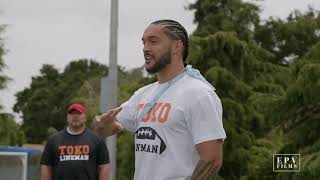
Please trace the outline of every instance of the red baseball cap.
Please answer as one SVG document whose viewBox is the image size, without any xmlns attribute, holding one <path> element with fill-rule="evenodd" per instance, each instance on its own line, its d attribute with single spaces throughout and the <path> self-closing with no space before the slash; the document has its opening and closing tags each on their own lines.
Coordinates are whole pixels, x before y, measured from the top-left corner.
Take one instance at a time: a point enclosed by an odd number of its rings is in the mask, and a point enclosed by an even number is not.
<svg viewBox="0 0 320 180">
<path fill-rule="evenodd" d="M 68 113 L 73 110 L 76 110 L 82 113 L 85 113 L 86 111 L 86 109 L 84 108 L 85 107 L 80 104 L 73 104 L 71 105 L 70 105 L 68 109 Z"/>
</svg>

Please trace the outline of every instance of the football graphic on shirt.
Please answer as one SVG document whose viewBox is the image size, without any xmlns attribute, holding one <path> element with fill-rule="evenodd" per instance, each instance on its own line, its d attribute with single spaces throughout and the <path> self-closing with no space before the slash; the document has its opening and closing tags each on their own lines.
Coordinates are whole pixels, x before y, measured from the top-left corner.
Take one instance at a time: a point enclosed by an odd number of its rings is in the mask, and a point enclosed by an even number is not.
<svg viewBox="0 0 320 180">
<path fill-rule="evenodd" d="M 141 127 L 135 132 L 136 136 L 136 151 L 141 151 L 153 153 L 157 153 L 161 154 L 165 151 L 166 147 L 166 145 L 163 140 L 153 128 L 149 127 Z M 160 144 L 159 146 L 159 142 L 160 140 Z M 160 149 L 159 147 L 160 145 Z"/>
</svg>

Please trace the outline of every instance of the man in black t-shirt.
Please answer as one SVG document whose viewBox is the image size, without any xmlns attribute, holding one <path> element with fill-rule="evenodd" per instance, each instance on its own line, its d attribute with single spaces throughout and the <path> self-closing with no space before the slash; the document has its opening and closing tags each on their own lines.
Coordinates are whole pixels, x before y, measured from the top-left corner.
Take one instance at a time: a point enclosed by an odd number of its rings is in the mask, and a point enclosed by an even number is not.
<svg viewBox="0 0 320 180">
<path fill-rule="evenodd" d="M 105 142 L 94 134 L 91 130 L 87 129 L 85 124 L 86 120 L 85 108 L 79 104 L 72 104 L 68 109 L 68 113 L 67 118 L 68 124 L 67 128 L 49 137 L 49 138 L 41 158 L 41 180 L 109 180 L 109 157 L 107 148 Z"/>
</svg>

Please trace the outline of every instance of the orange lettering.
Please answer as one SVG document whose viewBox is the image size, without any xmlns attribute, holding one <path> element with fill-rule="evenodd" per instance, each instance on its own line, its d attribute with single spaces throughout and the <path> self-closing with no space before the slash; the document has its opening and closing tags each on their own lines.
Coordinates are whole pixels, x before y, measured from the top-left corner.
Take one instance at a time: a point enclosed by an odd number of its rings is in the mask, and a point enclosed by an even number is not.
<svg viewBox="0 0 320 180">
<path fill-rule="evenodd" d="M 66 147 L 67 146 L 60 146 L 58 147 L 60 154 L 60 155 L 64 155 L 65 153 L 65 151 L 64 151 Z"/>
<path fill-rule="evenodd" d="M 67 146 L 67 154 L 70 154 L 68 155 L 73 154 L 74 150 L 73 146 Z"/>
<path fill-rule="evenodd" d="M 151 110 L 150 110 L 147 115 L 147 116 L 142 119 L 143 122 L 148 122 L 150 120 L 151 114 Z"/>
<path fill-rule="evenodd" d="M 82 149 L 83 150 L 83 154 L 87 155 L 87 153 L 88 155 L 90 151 L 90 147 L 88 145 L 84 145 Z"/>
<path fill-rule="evenodd" d="M 143 109 L 144 105 L 145 104 L 140 104 L 137 106 L 137 110 L 135 115 L 135 119 L 137 119 L 138 114 L 141 109 Z"/>
<path fill-rule="evenodd" d="M 157 118 L 155 112 L 156 114 L 156 112 L 162 105 L 162 103 L 156 103 L 154 107 L 153 107 L 151 111 L 152 111 L 152 116 L 151 120 L 154 122 L 155 122 Z"/>
<path fill-rule="evenodd" d="M 158 120 L 160 123 L 164 123 L 168 120 L 168 116 L 171 108 L 171 104 L 167 103 L 165 103 L 162 107 L 160 112 L 158 116 Z M 163 114 L 164 111 L 164 116 Z"/>
<path fill-rule="evenodd" d="M 75 155 L 79 155 L 82 154 L 81 149 L 82 146 L 81 145 L 79 146 L 74 146 L 74 153 Z"/>
</svg>

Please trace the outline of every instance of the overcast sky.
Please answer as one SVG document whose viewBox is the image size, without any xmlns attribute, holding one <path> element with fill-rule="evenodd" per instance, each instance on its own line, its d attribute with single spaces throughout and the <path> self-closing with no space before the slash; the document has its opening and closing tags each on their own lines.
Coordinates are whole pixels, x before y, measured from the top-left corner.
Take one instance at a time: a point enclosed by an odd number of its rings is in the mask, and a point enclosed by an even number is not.
<svg viewBox="0 0 320 180">
<path fill-rule="evenodd" d="M 110 0 L 0 0 L 0 24 L 7 24 L 8 26 L 3 36 L 5 40 L 5 47 L 8 51 L 4 58 L 7 65 L 4 73 L 13 79 L 8 85 L 8 88 L 0 93 L 0 104 L 5 107 L 4 112 L 12 112 L 12 107 L 15 102 L 14 94 L 19 91 L 30 85 L 32 76 L 39 75 L 39 70 L 43 64 L 52 64 L 62 71 L 65 66 L 71 61 L 81 58 L 92 58 L 101 63 L 108 64 L 109 48 Z M 141 66 L 143 62 L 141 36 L 146 26 L 154 20 L 168 18 L 177 20 L 183 24 L 190 33 L 196 28 L 193 22 L 193 12 L 185 9 L 185 7 L 196 0 L 119 0 L 119 21 L 118 44 L 118 64 L 127 68 L 131 68 Z M 285 18 L 292 10 L 297 9 L 304 11 L 310 6 L 320 10 L 320 0 L 266 0 L 259 3 L 263 9 L 261 17 L 266 18 L 270 16 L 274 16 Z"/>
</svg>

